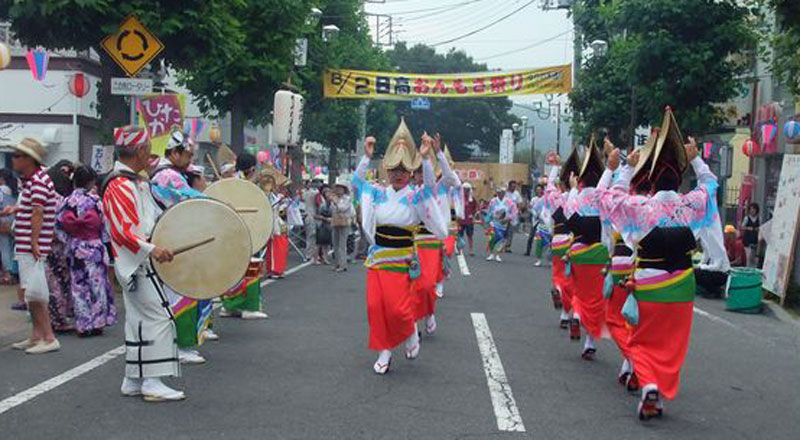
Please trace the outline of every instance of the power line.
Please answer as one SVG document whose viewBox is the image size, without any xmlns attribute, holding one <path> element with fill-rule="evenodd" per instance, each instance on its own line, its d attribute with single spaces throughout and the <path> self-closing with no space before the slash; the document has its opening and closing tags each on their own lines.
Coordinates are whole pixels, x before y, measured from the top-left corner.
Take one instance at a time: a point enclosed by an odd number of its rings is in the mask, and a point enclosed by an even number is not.
<svg viewBox="0 0 800 440">
<path fill-rule="evenodd" d="M 432 41 L 449 39 L 465 29 L 469 29 L 490 21 L 505 14 L 510 10 L 516 7 L 522 0 L 507 0 L 503 2 L 495 2 L 494 4 L 473 9 L 465 13 L 460 14 L 452 19 L 447 19 L 435 17 L 430 21 L 426 21 L 425 24 L 414 23 L 414 34 L 424 34 L 424 41 Z M 448 26 L 442 26 L 443 21 Z"/>
<path fill-rule="evenodd" d="M 528 50 L 541 45 L 558 39 L 559 38 L 572 32 L 571 29 L 554 36 L 517 49 L 511 50 L 497 54 L 486 57 L 476 58 L 475 61 L 483 61 L 500 57 Z"/>
<path fill-rule="evenodd" d="M 469 0 L 458 3 L 428 8 L 405 11 L 391 12 L 384 13 L 387 15 L 399 16 L 406 15 L 418 14 L 419 13 L 436 11 L 468 5 L 473 3 L 477 3 L 486 0 Z"/>
<path fill-rule="evenodd" d="M 505 20 L 534 3 L 537 1 L 535 0 L 531 0 L 515 10 L 499 19 L 495 20 L 488 24 L 482 27 L 457 37 L 453 38 L 430 45 L 431 47 L 435 47 L 446 44 L 452 43 L 461 39 L 474 35 L 495 25 Z"/>
</svg>

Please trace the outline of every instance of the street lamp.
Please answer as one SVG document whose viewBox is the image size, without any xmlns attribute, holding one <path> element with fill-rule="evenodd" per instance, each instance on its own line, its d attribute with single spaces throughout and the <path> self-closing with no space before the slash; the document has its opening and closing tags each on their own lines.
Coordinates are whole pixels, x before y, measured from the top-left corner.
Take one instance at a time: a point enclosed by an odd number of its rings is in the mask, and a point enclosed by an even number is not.
<svg viewBox="0 0 800 440">
<path fill-rule="evenodd" d="M 328 42 L 336 38 L 340 31 L 339 27 L 335 25 L 325 25 L 322 29 L 322 38 L 324 42 Z"/>
<path fill-rule="evenodd" d="M 594 40 L 590 45 L 593 52 L 593 56 L 603 56 L 607 53 L 608 45 L 607 41 L 601 40 Z"/>
<path fill-rule="evenodd" d="M 323 13 L 319 8 L 314 7 L 311 10 L 308 16 L 307 16 L 305 24 L 309 26 L 316 26 L 322 17 Z"/>
</svg>

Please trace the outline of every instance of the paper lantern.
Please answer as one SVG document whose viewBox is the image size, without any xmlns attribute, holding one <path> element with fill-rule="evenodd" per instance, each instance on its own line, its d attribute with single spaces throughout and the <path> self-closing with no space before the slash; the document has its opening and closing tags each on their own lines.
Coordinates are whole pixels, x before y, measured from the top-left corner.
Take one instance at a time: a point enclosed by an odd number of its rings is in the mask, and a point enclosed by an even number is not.
<svg viewBox="0 0 800 440">
<path fill-rule="evenodd" d="M 89 81 L 83 73 L 75 73 L 70 79 L 68 85 L 70 93 L 79 98 L 81 98 L 90 92 L 91 86 Z"/>
<path fill-rule="evenodd" d="M 11 59 L 11 54 L 9 46 L 2 42 L 0 42 L 0 70 L 7 68 L 10 63 Z"/>
<path fill-rule="evenodd" d="M 784 129 L 784 135 L 788 140 L 793 141 L 800 139 L 800 122 L 794 120 L 790 120 L 785 124 Z"/>
<path fill-rule="evenodd" d="M 221 131 L 218 125 L 219 124 L 213 123 L 215 124 L 212 124 L 209 130 L 209 138 L 212 142 L 216 143 L 220 141 L 221 139 Z"/>
<path fill-rule="evenodd" d="M 38 49 L 36 50 L 29 50 L 26 56 L 28 64 L 33 76 L 34 80 L 39 81 L 43 81 L 45 78 L 49 61 L 49 55 L 46 51 Z"/>
<path fill-rule="evenodd" d="M 266 151 L 259 151 L 257 154 L 257 160 L 259 164 L 262 164 L 266 162 L 269 158 L 269 153 Z"/>
<path fill-rule="evenodd" d="M 760 154 L 760 146 L 756 142 L 751 139 L 749 139 L 743 143 L 743 152 L 746 156 L 751 157 Z"/>
</svg>

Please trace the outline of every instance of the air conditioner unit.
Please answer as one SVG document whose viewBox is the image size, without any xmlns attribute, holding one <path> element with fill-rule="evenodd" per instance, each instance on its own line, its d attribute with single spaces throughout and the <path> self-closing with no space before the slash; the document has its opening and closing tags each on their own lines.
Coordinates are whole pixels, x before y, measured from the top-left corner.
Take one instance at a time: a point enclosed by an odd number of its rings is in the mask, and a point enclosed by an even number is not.
<svg viewBox="0 0 800 440">
<path fill-rule="evenodd" d="M 574 0 L 557 0 L 557 7 L 560 9 L 567 9 L 571 8 L 574 2 Z"/>
</svg>

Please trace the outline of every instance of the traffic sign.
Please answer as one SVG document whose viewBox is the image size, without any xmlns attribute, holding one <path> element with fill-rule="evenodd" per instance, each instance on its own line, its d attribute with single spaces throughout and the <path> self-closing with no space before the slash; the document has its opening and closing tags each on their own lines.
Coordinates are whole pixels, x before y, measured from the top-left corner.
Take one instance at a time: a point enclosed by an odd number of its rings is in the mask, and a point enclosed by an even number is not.
<svg viewBox="0 0 800 440">
<path fill-rule="evenodd" d="M 429 110 L 431 106 L 430 100 L 427 98 L 416 98 L 412 100 L 411 99 L 410 105 L 412 109 L 417 110 Z"/>
<path fill-rule="evenodd" d="M 134 15 L 129 15 L 122 23 L 117 33 L 106 37 L 101 44 L 104 49 L 110 56 L 122 69 L 129 76 L 133 77 L 146 65 L 151 61 L 164 49 L 164 45 L 147 29 L 142 25 Z"/>
<path fill-rule="evenodd" d="M 143 95 L 152 93 L 153 82 L 151 79 L 129 78 L 111 78 L 111 95 Z"/>
</svg>

